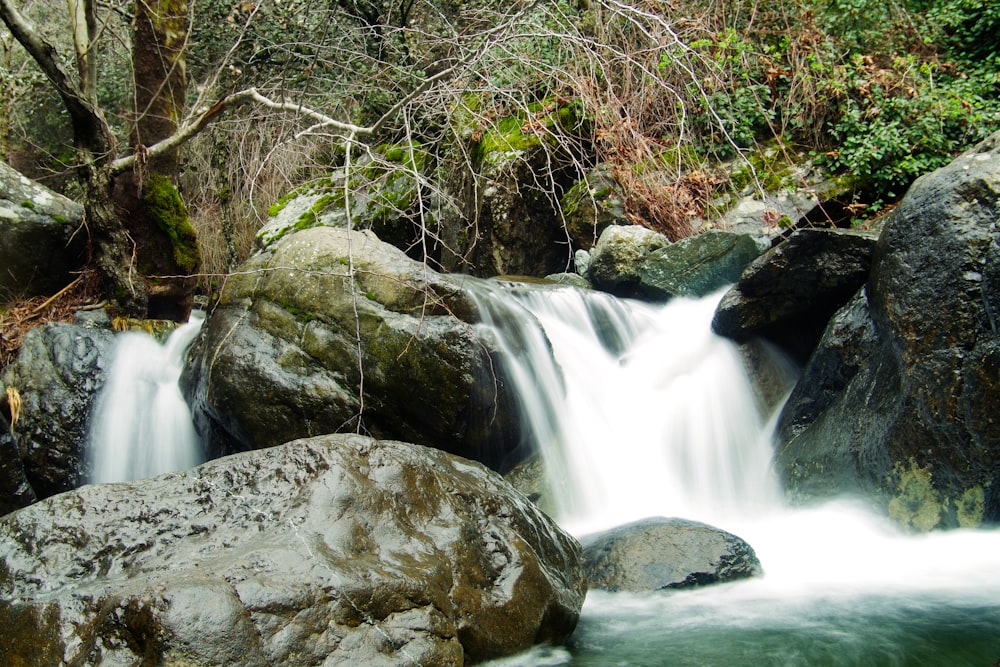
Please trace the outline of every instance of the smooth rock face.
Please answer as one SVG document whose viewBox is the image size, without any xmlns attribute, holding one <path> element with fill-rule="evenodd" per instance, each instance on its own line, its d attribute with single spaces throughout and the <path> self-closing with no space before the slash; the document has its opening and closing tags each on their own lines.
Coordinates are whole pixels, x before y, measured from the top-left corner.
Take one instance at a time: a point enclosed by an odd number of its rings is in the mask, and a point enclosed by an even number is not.
<svg viewBox="0 0 1000 667">
<path fill-rule="evenodd" d="M 752 548 L 739 537 L 705 524 L 686 520 L 657 517 L 642 520 L 582 538 L 588 580 L 591 588 L 637 592 L 679 588 L 687 588 L 757 576 L 762 573 L 761 565 Z"/>
<path fill-rule="evenodd" d="M 85 250 L 85 234 L 74 234 L 82 223 L 83 209 L 80 205 L 32 181 L 4 163 L 0 162 L 0 268 L 0 298 L 55 293 L 71 280 L 70 272 L 82 266 Z"/>
<path fill-rule="evenodd" d="M 321 227 L 298 232 L 281 240 L 272 253 L 259 254 L 230 278 L 193 351 L 195 360 L 183 378 L 201 434 L 210 438 L 209 451 L 216 455 L 277 445 L 290 439 L 358 429 L 359 414 L 364 433 L 441 448 L 503 470 L 520 442 L 514 406 L 499 364 L 491 360 L 490 341 L 482 339 L 471 324 L 477 317 L 466 288 L 479 284 L 473 277 L 440 275 L 369 233 Z"/>
<path fill-rule="evenodd" d="M 666 247 L 652 252 L 639 271 L 640 280 L 645 292 L 659 298 L 668 299 L 675 296 L 699 298 L 715 292 L 736 282 L 749 264 L 770 248 L 770 240 L 761 236 L 713 230 L 678 241 Z"/>
<path fill-rule="evenodd" d="M 748 264 L 770 247 L 770 242 L 761 236 L 723 231 L 710 231 L 672 243 L 663 235 L 639 226 L 613 226 L 605 229 L 591 253 L 588 276 L 595 288 L 621 296 L 665 301 L 675 297 L 702 297 L 735 282 Z"/>
<path fill-rule="evenodd" d="M 868 278 L 876 237 L 870 233 L 829 229 L 801 229 L 791 234 L 788 239 L 753 261 L 746 269 L 735 286 L 723 297 L 713 320 L 713 330 L 722 335 L 741 342 L 755 336 L 766 337 L 803 362 L 813 350 L 832 314 L 852 297 Z"/>
<path fill-rule="evenodd" d="M 874 255 L 870 282 L 832 321 L 781 416 L 776 466 L 792 496 L 804 502 L 852 489 L 872 497 L 901 523 L 919 530 L 1000 520 L 1000 422 L 997 418 L 997 398 L 1000 394 L 1000 338 L 997 315 L 1000 311 L 1000 151 L 996 140 L 917 180 L 885 225 Z"/>
<path fill-rule="evenodd" d="M 14 470 L 15 488 L 0 488 L 0 495 L 19 506 L 33 497 L 46 497 L 76 487 L 81 477 L 89 418 L 93 402 L 104 383 L 114 336 L 112 330 L 62 323 L 50 323 L 33 329 L 25 336 L 17 359 L 3 370 L 2 379 L 5 386 L 16 390 L 20 398 L 20 414 L 10 436 L 16 448 L 25 477 L 33 492 L 25 493 Z"/>
<path fill-rule="evenodd" d="M 43 501 L 0 519 L 0 664 L 179 664 L 196 666 L 393 665 L 458 666 L 523 650 L 538 642 L 560 642 L 574 630 L 586 590 L 578 543 L 495 475 L 478 464 L 427 448 L 357 436 L 326 436 L 217 460 L 191 470 L 132 483 L 88 486 Z"/>
</svg>

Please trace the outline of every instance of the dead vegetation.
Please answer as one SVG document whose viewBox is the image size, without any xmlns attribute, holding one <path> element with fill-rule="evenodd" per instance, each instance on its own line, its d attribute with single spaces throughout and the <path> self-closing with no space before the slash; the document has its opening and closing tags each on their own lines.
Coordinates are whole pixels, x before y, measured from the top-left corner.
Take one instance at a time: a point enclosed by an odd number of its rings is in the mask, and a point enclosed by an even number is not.
<svg viewBox="0 0 1000 667">
<path fill-rule="evenodd" d="M 102 305 L 99 301 L 99 278 L 91 268 L 82 272 L 69 284 L 54 295 L 15 298 L 0 307 L 0 369 L 15 360 L 24 336 L 31 328 L 47 322 L 72 322 L 78 311 L 97 308 Z"/>
</svg>

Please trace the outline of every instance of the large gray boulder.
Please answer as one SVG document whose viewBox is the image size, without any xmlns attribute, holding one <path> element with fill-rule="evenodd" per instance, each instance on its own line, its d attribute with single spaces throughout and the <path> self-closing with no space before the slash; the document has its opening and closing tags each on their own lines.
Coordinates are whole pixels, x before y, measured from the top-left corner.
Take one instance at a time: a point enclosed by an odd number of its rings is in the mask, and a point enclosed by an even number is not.
<svg viewBox="0 0 1000 667">
<path fill-rule="evenodd" d="M 194 360 L 181 378 L 191 401 L 200 432 L 209 439 L 210 450 L 214 455 L 277 445 L 291 438 L 359 430 L 373 435 L 441 448 L 499 468 L 510 467 L 520 440 L 509 386 L 491 355 L 490 341 L 481 337 L 471 323 L 478 317 L 469 290 L 479 282 L 467 276 L 444 276 L 367 233 L 320 227 L 294 233 L 277 242 L 273 251 L 257 255 L 229 279 L 194 348 Z"/>
<path fill-rule="evenodd" d="M 614 591 L 630 591 L 637 592 L 695 587 L 758 576 L 763 572 L 753 548 L 739 537 L 705 524 L 687 520 L 655 517 L 641 520 L 600 533 L 582 538 L 587 576 L 590 587 Z"/>
<path fill-rule="evenodd" d="M 93 401 L 105 381 L 114 335 L 110 329 L 66 323 L 50 323 L 31 329 L 23 339 L 17 359 L 2 370 L 2 383 L 19 397 L 19 416 L 8 437 L 0 436 L 0 441 L 8 440 L 8 444 L 0 444 L 8 455 L 16 451 L 18 459 L 5 462 L 11 469 L 6 477 L 13 486 L 4 485 L 0 490 L 0 498 L 5 497 L 8 509 L 25 504 L 36 497 L 45 497 L 75 488 L 83 477 L 84 450 Z M 24 479 L 31 485 L 30 494 L 23 487 Z M 23 470 L 23 479 L 17 472 L 18 465 Z"/>
<path fill-rule="evenodd" d="M 791 495 L 804 502 L 852 489 L 867 495 L 903 524 L 919 530 L 960 525 L 971 526 L 1000 519 L 1000 422 L 995 416 L 1000 392 L 1000 338 L 997 315 L 1000 310 L 1000 231 L 997 213 L 1000 197 L 1000 141 L 996 138 L 945 167 L 916 181 L 888 221 L 875 249 L 869 283 L 833 319 L 781 416 L 776 466 Z"/>
<path fill-rule="evenodd" d="M 4 163 L 0 162 L 0 300 L 12 296 L 30 296 L 55 293 L 71 280 L 70 272 L 82 266 L 85 250 L 85 233 L 76 233 L 82 225 L 83 207 L 27 178 Z"/>
<path fill-rule="evenodd" d="M 713 331 L 742 343 L 753 337 L 761 337 L 772 341 L 803 362 L 813 350 L 832 314 L 849 300 L 868 278 L 876 235 L 866 231 L 830 229 L 802 229 L 792 233 L 789 238 L 755 260 L 747 267 L 737 283 L 724 296 L 713 319 Z"/>
<path fill-rule="evenodd" d="M 521 651 L 536 643 L 563 641 L 575 628 L 586 590 L 579 544 L 494 474 L 478 464 L 426 448 L 352 435 L 322 437 L 214 461 L 195 469 L 132 483 L 88 486 L 43 501 L 0 519 L 0 663 L 12 665 L 103 664 L 170 664 L 196 666 L 394 665 L 459 666 Z"/>
</svg>

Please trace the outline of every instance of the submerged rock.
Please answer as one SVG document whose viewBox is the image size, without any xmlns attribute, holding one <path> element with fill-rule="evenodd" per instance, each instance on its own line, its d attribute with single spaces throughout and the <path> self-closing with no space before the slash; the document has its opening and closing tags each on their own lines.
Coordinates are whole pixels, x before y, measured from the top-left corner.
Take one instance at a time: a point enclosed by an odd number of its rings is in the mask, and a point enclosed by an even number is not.
<svg viewBox="0 0 1000 667">
<path fill-rule="evenodd" d="M 589 587 L 617 591 L 631 591 L 636 592 L 693 587 L 759 576 L 762 572 L 761 566 L 751 546 L 735 535 L 702 523 L 686 520 L 658 517 L 645 519 L 600 533 L 582 538 Z"/>
<path fill-rule="evenodd" d="M 586 590 L 578 543 L 495 475 L 479 465 L 436 450 L 358 436 L 326 436 L 214 461 L 192 470 L 125 484 L 91 485 L 43 501 L 0 519 L 0 661 L 4 664 L 160 664 L 257 666 L 286 665 L 393 665 L 458 666 L 521 651 L 536 643 L 563 641 L 575 627 Z"/>
<path fill-rule="evenodd" d="M 782 414 L 775 464 L 789 492 L 802 502 L 852 490 L 870 496 L 901 523 L 921 531 L 940 526 L 971 526 L 1000 520 L 1000 420 L 996 419 L 997 398 L 1000 394 L 1000 228 L 996 213 L 1000 202 L 1000 149 L 996 138 L 937 171 L 918 179 L 886 223 L 874 253 L 870 282 L 833 319 Z"/>
</svg>

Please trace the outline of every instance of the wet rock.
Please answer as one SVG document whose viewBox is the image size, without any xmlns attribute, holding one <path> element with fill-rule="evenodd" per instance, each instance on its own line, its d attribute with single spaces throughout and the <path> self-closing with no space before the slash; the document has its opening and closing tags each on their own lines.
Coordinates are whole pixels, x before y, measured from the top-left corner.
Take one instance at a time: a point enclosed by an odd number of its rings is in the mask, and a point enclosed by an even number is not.
<svg viewBox="0 0 1000 667">
<path fill-rule="evenodd" d="M 11 433 L 26 478 L 35 494 L 41 498 L 74 488 L 83 477 L 84 452 L 89 418 L 93 402 L 104 383 L 114 335 L 111 330 L 63 323 L 50 323 L 30 330 L 23 340 L 17 359 L 3 370 L 2 381 L 5 386 L 16 390 L 20 400 L 19 418 Z M 28 500 L 31 496 L 17 491 L 15 495 Z"/>
<path fill-rule="evenodd" d="M 770 240 L 762 236 L 722 231 L 708 231 L 695 236 L 683 239 L 661 249 L 654 250 L 638 269 L 639 277 L 643 292 L 655 298 L 667 299 L 677 296 L 700 298 L 735 283 L 748 265 L 771 247 Z"/>
<path fill-rule="evenodd" d="M 441 448 L 501 469 L 515 465 L 520 440 L 513 398 L 486 341 L 470 323 L 478 318 L 469 292 L 476 278 L 440 275 L 369 233 L 322 227 L 300 231 L 281 240 L 272 252 L 259 254 L 230 278 L 193 351 L 194 360 L 182 377 L 200 432 L 210 440 L 208 449 L 216 455 L 273 446 L 294 438 L 360 429 L 373 435 Z"/>
<path fill-rule="evenodd" d="M 83 211 L 82 206 L 32 181 L 0 161 L 0 268 L 0 298 L 11 296 L 30 296 L 55 293 L 71 281 L 71 272 L 82 265 L 85 254 L 85 234 L 75 234 L 82 223 Z"/>
<path fill-rule="evenodd" d="M 717 333 L 741 342 L 756 336 L 768 338 L 803 363 L 814 348 L 832 314 L 852 297 L 868 278 L 876 238 L 872 233 L 829 229 L 803 229 L 795 232 L 785 241 L 753 261 L 746 269 L 735 286 L 724 296 L 717 310 L 712 326 Z"/>
<path fill-rule="evenodd" d="M 12 420 L 9 407 L 5 405 L 6 410 L 0 410 L 0 516 L 35 502 L 37 498 L 26 477 L 13 435 L 10 430 L 10 420 Z M 0 401 L 4 400 L 5 388 L 0 382 Z"/>
<path fill-rule="evenodd" d="M 590 587 L 616 591 L 647 591 L 695 587 L 758 576 L 762 573 L 761 565 L 752 548 L 741 538 L 705 524 L 687 520 L 656 517 L 641 520 L 581 539 Z"/>
<path fill-rule="evenodd" d="M 722 231 L 710 231 L 672 243 L 663 235 L 639 226 L 616 226 L 607 228 L 590 254 L 588 276 L 595 288 L 621 296 L 665 301 L 677 296 L 696 297 L 704 296 L 735 282 L 748 264 L 770 247 L 770 242 L 763 236 Z"/>
<path fill-rule="evenodd" d="M 480 465 L 427 448 L 351 435 L 322 437 L 218 460 L 191 470 L 126 484 L 90 485 L 43 501 L 0 519 L 0 659 L 6 664 L 159 664 L 264 666 L 277 665 L 392 665 L 459 666 L 524 650 L 535 643 L 560 642 L 574 630 L 586 590 L 578 543 L 496 476 Z"/>
<path fill-rule="evenodd" d="M 901 523 L 918 530 L 954 526 L 972 526 L 1000 520 L 1000 423 L 995 414 L 1000 388 L 1000 338 L 997 315 L 1000 310 L 1000 230 L 996 214 L 1000 200 L 1000 150 L 995 139 L 939 170 L 917 180 L 889 219 L 875 249 L 869 283 L 833 320 L 782 415 L 776 466 L 790 494 L 803 503 L 849 489 L 867 495 Z"/>
</svg>

